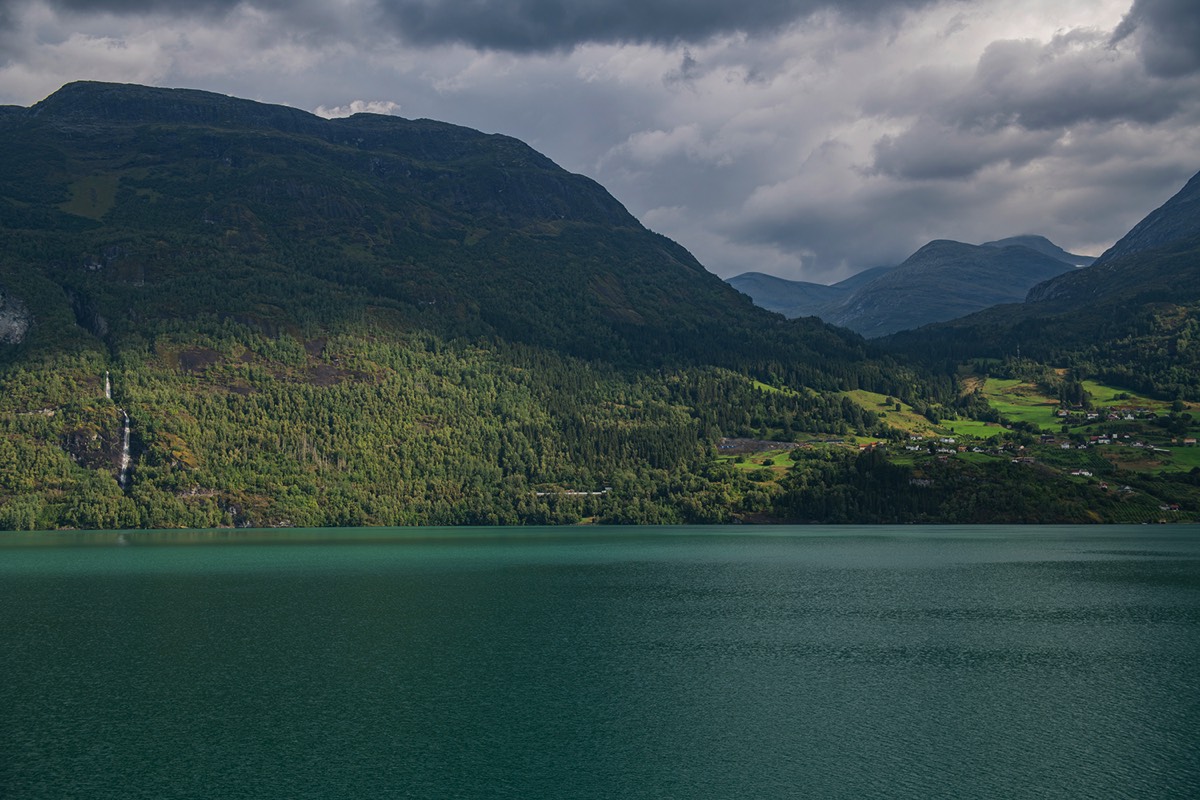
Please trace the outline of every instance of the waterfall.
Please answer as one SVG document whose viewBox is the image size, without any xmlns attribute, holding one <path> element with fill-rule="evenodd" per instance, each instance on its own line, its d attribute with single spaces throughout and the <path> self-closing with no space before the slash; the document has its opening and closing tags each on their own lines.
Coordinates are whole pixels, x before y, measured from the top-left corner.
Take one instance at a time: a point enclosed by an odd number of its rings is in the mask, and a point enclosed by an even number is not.
<svg viewBox="0 0 1200 800">
<path fill-rule="evenodd" d="M 108 400 L 112 401 L 112 393 L 110 377 L 108 370 L 105 373 L 105 396 Z"/>
<path fill-rule="evenodd" d="M 126 411 L 122 410 L 123 420 L 123 447 L 120 462 L 120 466 L 118 478 L 118 484 L 123 489 L 127 489 L 129 482 L 129 472 L 131 464 L 130 449 L 130 420 Z"/>
</svg>

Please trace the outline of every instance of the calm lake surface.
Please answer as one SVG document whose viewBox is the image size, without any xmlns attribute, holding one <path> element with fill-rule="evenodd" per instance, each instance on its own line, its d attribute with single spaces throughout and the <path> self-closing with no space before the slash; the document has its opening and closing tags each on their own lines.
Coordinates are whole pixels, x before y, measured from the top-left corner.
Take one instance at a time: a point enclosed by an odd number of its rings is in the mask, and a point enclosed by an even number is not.
<svg viewBox="0 0 1200 800">
<path fill-rule="evenodd" d="M 0 534 L 0 798 L 970 798 L 1192 798 L 1200 794 L 1200 527 L 1144 527 L 448 529 Z"/>
</svg>

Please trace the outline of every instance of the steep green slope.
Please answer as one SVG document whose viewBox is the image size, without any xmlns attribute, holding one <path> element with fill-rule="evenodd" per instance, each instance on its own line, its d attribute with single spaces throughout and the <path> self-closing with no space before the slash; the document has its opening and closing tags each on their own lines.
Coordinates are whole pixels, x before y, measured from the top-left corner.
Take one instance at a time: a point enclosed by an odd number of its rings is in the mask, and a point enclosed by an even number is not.
<svg viewBox="0 0 1200 800">
<path fill-rule="evenodd" d="M 208 313 L 242 318 L 267 330 L 330 324 L 367 300 L 424 327 L 450 335 L 496 335 L 577 355 L 635 364 L 795 360 L 806 365 L 803 383 L 820 382 L 822 359 L 863 361 L 862 344 L 813 323 L 783 324 L 753 308 L 675 243 L 647 231 L 596 183 L 563 170 L 518 141 L 438 123 L 365 115 L 326 121 L 300 111 L 198 92 L 79 82 L 72 84 L 26 112 L 0 117 L 0 222 L 6 230 L 7 277 L 0 280 L 19 299 L 22 276 L 57 284 L 81 323 L 112 345 L 153 318 L 170 319 Z M 30 336 L 72 336 L 39 323 Z"/>
</svg>

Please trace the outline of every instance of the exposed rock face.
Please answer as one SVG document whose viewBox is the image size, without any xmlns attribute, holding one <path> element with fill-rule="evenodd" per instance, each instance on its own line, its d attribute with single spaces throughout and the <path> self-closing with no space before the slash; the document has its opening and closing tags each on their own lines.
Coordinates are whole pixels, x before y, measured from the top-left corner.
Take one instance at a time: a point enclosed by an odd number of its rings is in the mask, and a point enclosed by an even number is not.
<svg viewBox="0 0 1200 800">
<path fill-rule="evenodd" d="M 0 344 L 19 344 L 24 340 L 32 320 L 31 316 L 25 306 L 20 299 L 7 293 L 4 289 L 0 287 Z"/>
</svg>

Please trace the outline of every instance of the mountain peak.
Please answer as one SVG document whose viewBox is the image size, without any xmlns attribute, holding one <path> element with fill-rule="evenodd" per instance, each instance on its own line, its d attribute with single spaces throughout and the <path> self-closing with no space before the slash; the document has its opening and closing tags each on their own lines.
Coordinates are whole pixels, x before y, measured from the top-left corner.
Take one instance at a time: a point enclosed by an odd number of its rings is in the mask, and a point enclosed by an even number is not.
<svg viewBox="0 0 1200 800">
<path fill-rule="evenodd" d="M 1090 265 L 1095 261 L 1095 257 L 1075 254 L 1067 252 L 1044 236 L 1032 234 L 1024 234 L 984 243 L 980 246 L 986 247 L 1001 248 L 1015 246 L 1025 247 L 1068 264 L 1081 267 Z"/>
<path fill-rule="evenodd" d="M 261 103 L 200 90 L 167 88 L 93 81 L 77 81 L 67 84 L 29 109 L 29 115 L 81 122 L 85 121 L 182 123 L 242 128 L 268 128 L 293 133 L 316 133 L 325 121 L 310 113 L 286 106 Z"/>
</svg>

